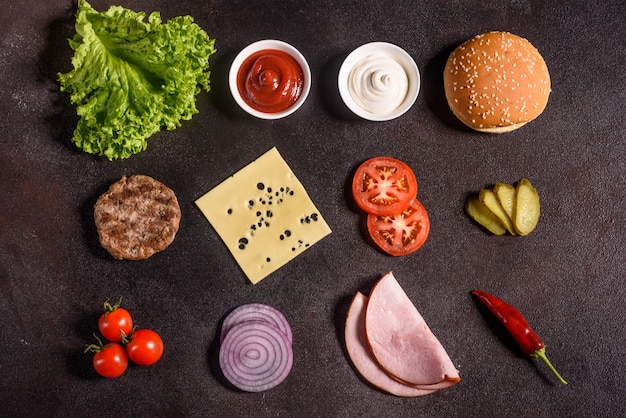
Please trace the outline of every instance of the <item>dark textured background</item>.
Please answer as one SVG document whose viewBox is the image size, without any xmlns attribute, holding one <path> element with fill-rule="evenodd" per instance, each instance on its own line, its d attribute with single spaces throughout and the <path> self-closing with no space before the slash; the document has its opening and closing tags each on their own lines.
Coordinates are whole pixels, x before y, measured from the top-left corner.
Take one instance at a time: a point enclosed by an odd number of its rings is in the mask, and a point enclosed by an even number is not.
<svg viewBox="0 0 626 418">
<path fill-rule="evenodd" d="M 626 366 L 625 301 L 625 197 L 626 164 L 625 93 L 626 8 L 623 1 L 266 1 L 127 0 L 115 3 L 135 10 L 160 11 L 164 19 L 189 13 L 217 42 L 218 52 L 211 58 L 213 91 L 198 96 L 199 114 L 177 130 L 154 135 L 146 151 L 126 160 L 110 162 L 78 151 L 69 140 L 77 119 L 66 95 L 59 93 L 55 73 L 69 71 L 71 52 L 65 39 L 73 35 L 75 5 L 69 0 L 2 0 L 0 19 L 0 283 L 0 416 L 493 416 L 534 417 L 626 416 L 623 376 Z M 249 284 L 212 228 L 193 204 L 194 200 L 271 147 L 276 146 L 305 186 L 334 233 L 255 287 Z M 377 278 L 391 269 L 460 370 L 463 380 L 456 386 L 423 398 L 403 399 L 380 393 L 361 380 L 352 368 L 344 350 L 342 331 L 347 304 L 355 290 L 368 291 Z M 441 71 L 449 51 L 464 40 L 487 30 L 508 30 L 529 39 L 542 53 L 551 72 L 553 92 L 544 115 L 518 131 L 497 137 L 467 131 L 451 118 L 443 96 Z M 369 245 L 360 232 L 360 219 L 345 191 L 353 169 L 364 160 L 384 153 L 402 159 L 414 168 L 420 185 L 419 195 L 432 219 L 431 235 L 421 251 L 402 258 L 387 257 Z M 153 175 L 177 192 L 183 214 L 179 235 L 168 250 L 142 262 L 115 262 L 98 244 L 91 211 L 96 198 L 124 174 Z M 294 368 L 285 383 L 260 395 L 235 392 L 223 384 L 216 362 L 216 335 L 221 319 L 230 309 L 249 301 L 277 306 L 289 319 L 294 333 Z M 287 119 L 272 122 L 249 119 L 234 111 L 226 84 L 226 69 L 235 52 L 263 37 L 290 41 L 308 58 L 315 80 L 306 106 Z M 335 79 L 338 61 L 353 48 L 370 41 L 389 41 L 406 49 L 415 59 L 424 77 L 420 96 L 409 114 L 390 122 L 372 123 L 349 118 L 336 101 Z M 150 368 L 131 367 L 123 377 L 112 381 L 96 377 L 83 350 L 92 337 L 103 300 L 121 297 L 139 325 L 160 331 L 167 348 L 161 362 Z M 494 237 L 483 232 L 463 214 L 465 196 L 498 181 L 513 182 L 528 176 L 541 194 L 543 212 L 538 227 L 529 237 Z M 562 387 L 542 363 L 526 358 L 478 306 L 468 292 L 480 287 L 516 305 L 545 340 L 551 360 L 570 384 Z M 92 0 L 96 10 L 108 9 L 108 1 Z"/>
</svg>

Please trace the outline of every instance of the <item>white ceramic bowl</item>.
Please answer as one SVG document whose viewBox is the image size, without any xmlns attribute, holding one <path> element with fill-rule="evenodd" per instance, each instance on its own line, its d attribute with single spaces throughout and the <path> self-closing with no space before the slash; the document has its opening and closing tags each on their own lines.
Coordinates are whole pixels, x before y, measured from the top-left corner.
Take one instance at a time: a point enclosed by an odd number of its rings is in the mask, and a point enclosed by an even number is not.
<svg viewBox="0 0 626 418">
<path fill-rule="evenodd" d="M 417 99 L 420 87 L 420 76 L 418 68 L 412 57 L 403 49 L 393 44 L 384 42 L 373 42 L 362 45 L 351 52 L 345 59 L 340 68 L 338 76 L 338 87 L 341 98 L 347 107 L 355 114 L 364 119 L 374 121 L 386 121 L 399 117 L 408 111 Z M 357 64 L 361 64 L 364 60 L 376 61 L 376 68 L 360 69 L 361 81 L 365 82 L 376 90 L 369 95 L 378 100 L 388 95 L 388 87 L 396 82 L 400 78 L 406 78 L 407 84 L 406 93 L 395 97 L 386 104 L 379 102 L 380 112 L 374 107 L 366 108 L 358 102 L 358 98 L 353 94 L 354 90 L 350 88 L 350 84 L 354 84 L 354 75 L 350 75 Z M 391 71 L 386 71 L 390 68 L 398 68 L 399 64 L 405 75 L 398 77 Z M 384 64 L 381 68 L 380 63 Z"/>
<path fill-rule="evenodd" d="M 233 61 L 230 68 L 229 75 L 229 86 L 233 97 L 236 102 L 245 112 L 258 118 L 271 120 L 285 117 L 293 113 L 300 108 L 307 98 L 311 88 L 311 73 L 309 65 L 305 58 L 296 48 L 289 44 L 278 40 L 260 40 L 249 45 L 240 51 Z M 285 110 L 273 113 L 260 111 L 252 107 L 242 98 L 237 85 L 237 80 L 240 68 L 246 59 L 253 54 L 263 50 L 279 50 L 288 54 L 295 59 L 300 66 L 304 76 L 302 91 L 299 97 L 290 107 Z"/>
</svg>

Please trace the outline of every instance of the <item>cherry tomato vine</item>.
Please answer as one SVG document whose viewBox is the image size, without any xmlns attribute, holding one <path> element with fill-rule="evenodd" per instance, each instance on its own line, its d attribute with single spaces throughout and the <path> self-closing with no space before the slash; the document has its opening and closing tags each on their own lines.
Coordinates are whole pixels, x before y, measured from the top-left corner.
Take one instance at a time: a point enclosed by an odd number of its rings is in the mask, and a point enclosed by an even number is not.
<svg viewBox="0 0 626 418">
<path fill-rule="evenodd" d="M 92 363 L 95 371 L 100 375 L 107 378 L 116 378 L 125 373 L 130 363 L 145 366 L 152 365 L 159 361 L 163 354 L 164 348 L 163 341 L 158 333 L 150 329 L 138 329 L 133 323 L 133 318 L 128 310 L 121 308 L 121 299 L 112 306 L 107 299 L 104 303 L 104 311 L 98 319 L 98 329 L 106 341 L 106 344 L 94 333 L 97 344 L 88 344 L 84 352 L 94 352 Z"/>
</svg>

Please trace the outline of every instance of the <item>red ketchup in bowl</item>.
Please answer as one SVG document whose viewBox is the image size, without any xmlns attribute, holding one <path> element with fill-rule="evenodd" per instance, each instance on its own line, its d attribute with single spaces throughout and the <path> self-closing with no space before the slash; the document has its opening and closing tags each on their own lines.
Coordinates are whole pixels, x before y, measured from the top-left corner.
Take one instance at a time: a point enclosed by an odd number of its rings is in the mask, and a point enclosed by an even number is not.
<svg viewBox="0 0 626 418">
<path fill-rule="evenodd" d="M 242 98 L 249 106 L 258 111 L 266 113 L 275 113 L 284 111 L 293 105 L 302 94 L 304 82 L 304 73 L 298 62 L 288 53 L 274 49 L 266 49 L 254 53 L 244 60 L 237 75 L 237 84 L 239 92 Z"/>
</svg>

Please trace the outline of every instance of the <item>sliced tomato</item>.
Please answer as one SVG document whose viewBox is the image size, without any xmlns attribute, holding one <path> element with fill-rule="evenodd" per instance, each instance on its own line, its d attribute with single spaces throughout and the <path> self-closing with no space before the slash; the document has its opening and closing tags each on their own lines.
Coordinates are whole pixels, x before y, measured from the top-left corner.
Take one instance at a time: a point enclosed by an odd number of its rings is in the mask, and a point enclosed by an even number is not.
<svg viewBox="0 0 626 418">
<path fill-rule="evenodd" d="M 408 165 L 401 161 L 390 157 L 375 157 L 361 164 L 354 175 L 352 186 L 352 194 L 357 205 L 369 214 L 383 216 L 397 214 L 408 208 L 411 201 L 416 197 L 418 186 L 415 175 Z"/>
<path fill-rule="evenodd" d="M 367 224 L 368 230 L 370 235 L 374 241 L 382 250 L 391 255 L 396 256 L 408 255 L 421 247 L 427 239 L 430 228 L 430 222 L 427 212 L 422 203 L 415 199 L 411 202 L 409 207 L 400 213 L 395 215 L 384 216 L 368 215 Z"/>
</svg>

